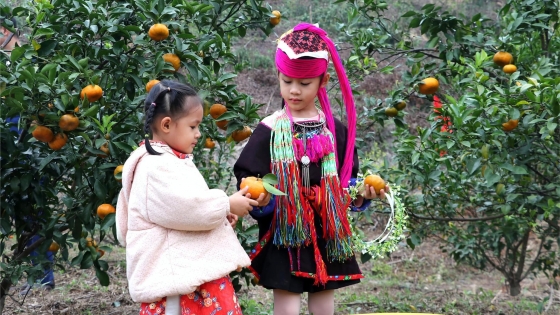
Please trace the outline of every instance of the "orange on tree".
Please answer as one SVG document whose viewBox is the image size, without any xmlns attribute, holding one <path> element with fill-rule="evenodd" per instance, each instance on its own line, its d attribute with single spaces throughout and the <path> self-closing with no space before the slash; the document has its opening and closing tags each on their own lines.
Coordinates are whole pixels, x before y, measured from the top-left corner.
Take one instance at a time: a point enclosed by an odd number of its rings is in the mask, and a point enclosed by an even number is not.
<svg viewBox="0 0 560 315">
<path fill-rule="evenodd" d="M 152 25 L 149 30 L 148 34 L 151 39 L 155 41 L 161 41 L 166 39 L 169 35 L 169 30 L 167 26 L 163 24 L 159 23 Z"/>
<path fill-rule="evenodd" d="M 205 139 L 205 143 L 204 147 L 209 149 L 213 149 L 215 147 L 215 143 L 212 139 L 208 138 Z"/>
<path fill-rule="evenodd" d="M 240 142 L 246 139 L 251 136 L 252 132 L 251 128 L 247 126 L 244 126 L 244 128 L 239 130 L 235 130 L 232 134 L 233 141 Z"/>
<path fill-rule="evenodd" d="M 216 124 L 220 129 L 225 130 L 227 129 L 228 120 L 223 120 L 221 121 L 216 121 Z"/>
<path fill-rule="evenodd" d="M 390 117 L 394 117 L 398 115 L 398 111 L 397 108 L 393 107 L 389 107 L 385 109 L 385 114 Z"/>
<path fill-rule="evenodd" d="M 156 79 L 152 79 L 154 80 L 150 80 L 146 85 L 146 92 L 148 92 L 149 93 L 153 86 L 159 83 L 160 81 Z"/>
<path fill-rule="evenodd" d="M 248 187 L 248 189 L 247 193 L 249 193 L 251 199 L 258 199 L 261 193 L 264 193 L 266 196 L 268 193 L 265 188 L 263 182 L 264 184 L 263 179 L 252 176 L 251 177 L 247 177 L 243 179 L 240 185 L 240 189 L 245 189 L 243 188 Z"/>
<path fill-rule="evenodd" d="M 54 136 L 52 140 L 48 142 L 48 145 L 51 149 L 56 151 L 59 150 L 67 143 L 68 139 L 68 138 L 65 133 L 62 132 L 55 135 Z"/>
<path fill-rule="evenodd" d="M 368 175 L 364 180 L 364 184 L 374 188 L 377 195 L 378 194 L 380 193 L 380 190 L 385 189 L 385 182 L 380 176 L 376 175 Z"/>
<path fill-rule="evenodd" d="M 274 17 L 271 17 L 269 21 L 271 25 L 275 26 L 279 24 L 281 20 L 281 13 L 277 10 L 275 10 L 271 12 Z"/>
<path fill-rule="evenodd" d="M 60 247 L 59 244 L 53 241 L 49 247 L 48 251 L 51 252 L 56 252 L 58 251 Z"/>
<path fill-rule="evenodd" d="M 170 63 L 176 71 L 178 71 L 181 65 L 181 61 L 179 57 L 176 54 L 172 53 L 167 53 L 163 55 L 163 57 L 164 61 Z"/>
<path fill-rule="evenodd" d="M 114 172 L 114 176 L 117 181 L 121 182 L 122 180 L 121 175 L 118 174 L 121 174 L 123 169 L 124 165 L 119 165 L 115 168 Z"/>
<path fill-rule="evenodd" d="M 435 94 L 439 88 L 439 81 L 433 77 L 429 77 L 421 81 L 419 85 L 419 93 L 421 94 L 428 95 Z"/>
<path fill-rule="evenodd" d="M 78 106 L 74 108 L 74 112 L 77 113 L 78 113 L 80 108 L 78 107 L 80 106 Z"/>
<path fill-rule="evenodd" d="M 498 65 L 503 67 L 503 66 L 514 63 L 513 62 L 513 57 L 510 53 L 502 51 L 498 51 L 494 56 L 493 58 L 493 62 Z"/>
<path fill-rule="evenodd" d="M 99 257 L 100 258 L 104 256 L 105 252 L 104 250 L 98 248 L 95 250 L 97 250 Z"/>
<path fill-rule="evenodd" d="M 398 102 L 395 106 L 395 108 L 399 111 L 403 110 L 407 105 L 405 101 L 402 101 Z"/>
<path fill-rule="evenodd" d="M 502 129 L 507 132 L 509 132 L 517 128 L 518 124 L 518 120 L 510 119 L 510 120 L 502 124 Z"/>
<path fill-rule="evenodd" d="M 503 67 L 503 71 L 508 74 L 511 74 L 517 71 L 517 67 L 516 66 L 512 64 L 508 64 Z"/>
<path fill-rule="evenodd" d="M 86 246 L 89 247 L 95 247 L 96 249 L 97 245 L 97 244 L 95 240 L 90 237 L 87 237 L 86 240 Z"/>
<path fill-rule="evenodd" d="M 108 157 L 106 156 L 110 155 L 110 150 L 107 142 L 103 143 L 99 149 L 105 153 L 105 155 L 97 155 L 100 157 Z"/>
<path fill-rule="evenodd" d="M 88 85 L 82 89 L 80 93 L 80 98 L 83 99 L 87 96 L 87 98 L 90 103 L 98 100 L 102 97 L 103 93 L 103 91 L 101 87 L 97 85 Z"/>
<path fill-rule="evenodd" d="M 40 126 L 36 126 L 36 127 L 32 133 L 32 136 L 39 141 L 43 142 L 47 142 L 47 143 L 53 140 L 54 136 L 52 130 L 47 127 L 39 125 Z"/>
<path fill-rule="evenodd" d="M 59 122 L 59 126 L 62 130 L 67 131 L 72 131 L 79 127 L 79 119 L 75 116 L 72 114 L 65 114 L 60 118 Z"/>
<path fill-rule="evenodd" d="M 227 111 L 227 107 L 225 105 L 216 103 L 218 104 L 213 104 L 210 108 L 209 112 L 212 118 L 216 119 Z"/>
<path fill-rule="evenodd" d="M 116 209 L 110 204 L 101 204 L 97 209 L 97 214 L 99 218 L 104 219 L 108 214 L 117 212 L 116 211 Z"/>
</svg>

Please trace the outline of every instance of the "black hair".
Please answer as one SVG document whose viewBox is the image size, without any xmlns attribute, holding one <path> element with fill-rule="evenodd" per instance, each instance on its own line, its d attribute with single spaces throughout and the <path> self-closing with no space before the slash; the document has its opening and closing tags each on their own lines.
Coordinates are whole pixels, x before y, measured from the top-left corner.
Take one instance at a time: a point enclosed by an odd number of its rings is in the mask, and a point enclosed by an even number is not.
<svg viewBox="0 0 560 315">
<path fill-rule="evenodd" d="M 146 151 L 154 156 L 162 154 L 154 150 L 150 144 L 149 139 L 153 131 L 152 124 L 157 117 L 164 117 L 168 116 L 173 119 L 177 119 L 187 114 L 197 105 L 202 107 L 202 101 L 198 96 L 196 91 L 192 86 L 185 84 L 169 80 L 161 80 L 158 84 L 154 85 L 148 94 L 144 105 L 145 119 L 144 126 Z M 189 96 L 196 98 L 196 102 L 188 101 Z"/>
</svg>

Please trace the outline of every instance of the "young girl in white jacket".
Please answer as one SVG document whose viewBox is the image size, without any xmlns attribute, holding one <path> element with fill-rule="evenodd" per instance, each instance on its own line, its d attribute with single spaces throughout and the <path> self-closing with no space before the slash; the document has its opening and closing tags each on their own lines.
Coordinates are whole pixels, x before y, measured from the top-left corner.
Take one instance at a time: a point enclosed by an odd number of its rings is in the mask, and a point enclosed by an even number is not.
<svg viewBox="0 0 560 315">
<path fill-rule="evenodd" d="M 203 104 L 192 87 L 172 81 L 162 81 L 152 88 L 145 102 L 145 141 L 133 152 L 124 165 L 122 182 L 123 186 L 118 199 L 116 218 L 118 239 L 121 244 L 126 246 L 127 275 L 130 295 L 134 301 L 142 303 L 140 314 L 165 314 L 169 315 L 200 314 L 237 314 L 241 313 L 229 275 L 232 271 L 250 265 L 250 259 L 240 244 L 232 227 L 238 216 L 245 216 L 258 202 L 247 198 L 246 191 L 240 191 L 228 197 L 223 190 L 209 189 L 204 179 L 193 162 L 191 154 L 200 136 L 199 126 L 203 118 Z"/>
</svg>

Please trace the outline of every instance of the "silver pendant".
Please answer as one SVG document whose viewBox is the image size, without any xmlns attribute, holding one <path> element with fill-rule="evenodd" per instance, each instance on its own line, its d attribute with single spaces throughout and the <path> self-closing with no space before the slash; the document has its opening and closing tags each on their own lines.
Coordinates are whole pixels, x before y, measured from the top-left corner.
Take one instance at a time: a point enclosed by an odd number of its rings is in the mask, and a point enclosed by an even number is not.
<svg viewBox="0 0 560 315">
<path fill-rule="evenodd" d="M 308 166 L 310 162 L 310 158 L 306 155 L 302 156 L 301 160 L 302 164 L 307 166 L 307 164 Z"/>
</svg>

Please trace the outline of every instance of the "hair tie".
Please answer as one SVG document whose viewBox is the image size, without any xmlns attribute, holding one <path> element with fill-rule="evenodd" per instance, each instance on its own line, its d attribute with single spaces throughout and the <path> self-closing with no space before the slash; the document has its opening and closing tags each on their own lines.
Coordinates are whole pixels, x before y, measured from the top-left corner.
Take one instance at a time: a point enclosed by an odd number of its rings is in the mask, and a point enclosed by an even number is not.
<svg viewBox="0 0 560 315">
<path fill-rule="evenodd" d="M 170 87 L 167 87 L 168 92 L 170 92 Z"/>
<path fill-rule="evenodd" d="M 155 104 L 157 103 L 153 102 L 152 101 L 151 106 L 155 106 L 154 107 L 157 105 Z"/>
</svg>

